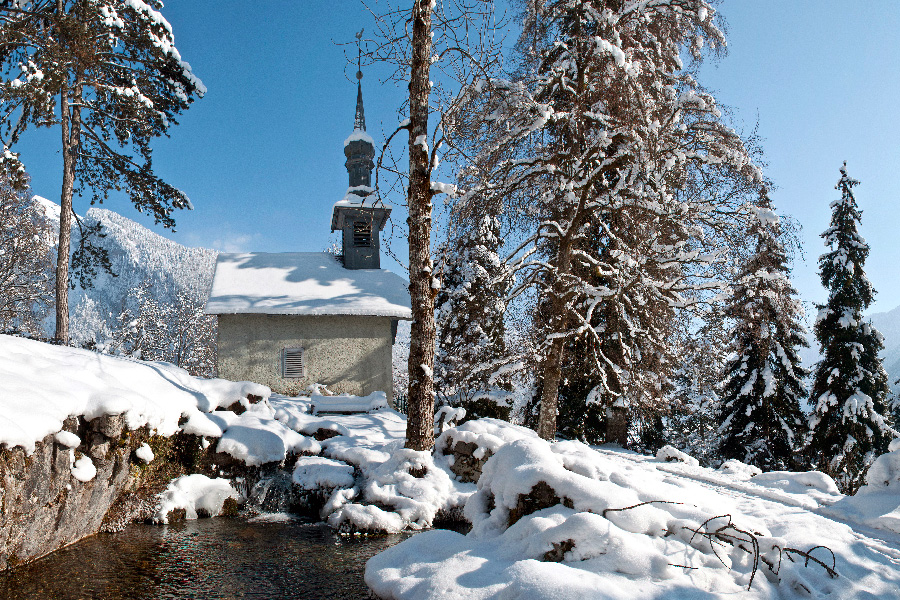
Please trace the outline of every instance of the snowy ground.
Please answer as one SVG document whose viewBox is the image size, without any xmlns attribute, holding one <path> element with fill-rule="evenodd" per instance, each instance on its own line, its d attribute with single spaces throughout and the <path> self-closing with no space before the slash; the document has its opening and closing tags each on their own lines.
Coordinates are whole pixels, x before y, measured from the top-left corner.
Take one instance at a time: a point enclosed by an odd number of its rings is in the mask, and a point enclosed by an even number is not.
<svg viewBox="0 0 900 600">
<path fill-rule="evenodd" d="M 832 481 L 820 473 L 762 473 L 732 460 L 718 470 L 703 468 L 675 449 L 665 449 L 655 458 L 608 448 L 591 448 L 576 442 L 545 443 L 529 430 L 493 420 L 471 421 L 440 436 L 435 454 L 404 450 L 405 417 L 386 408 L 355 415 L 313 415 L 311 409 L 321 398 L 282 398 L 255 384 L 193 378 L 171 365 L 122 359 L 0 335 L 0 445 L 31 450 L 38 441 L 53 433 L 61 446 L 78 448 L 77 435 L 60 431 L 67 416 L 124 414 L 129 428 L 147 426 L 162 436 L 184 430 L 251 466 L 279 461 L 290 474 L 291 484 L 326 499 L 320 516 L 339 529 L 355 532 L 427 529 L 442 511 L 462 510 L 474 527 L 468 535 L 442 530 L 425 531 L 373 558 L 367 566 L 366 583 L 384 599 L 574 598 L 839 598 L 900 598 L 900 444 L 878 460 L 869 473 L 869 485 L 852 498 L 840 496 Z M 184 508 L 188 516 L 218 513 L 226 499 L 238 497 L 226 480 L 190 475 L 175 480 L 161 497 L 159 520 L 172 508 Z M 490 455 L 478 484 L 460 483 L 449 468 L 454 457 L 442 455 L 451 438 L 476 445 L 475 459 Z M 521 497 L 542 481 L 558 497 L 535 512 L 515 515 Z M 249 394 L 266 398 L 240 414 L 223 409 Z M 90 480 L 93 465 L 85 455 L 72 464 L 72 477 Z M 134 450 L 137 461 L 155 460 L 148 446 Z M 379 397 L 345 400 L 377 407 Z"/>
<path fill-rule="evenodd" d="M 476 493 L 466 504 L 465 514 L 475 525 L 467 536 L 436 529 L 415 536 L 369 560 L 365 580 L 379 597 L 395 599 L 544 599 L 723 598 L 900 598 L 900 535 L 855 523 L 830 481 L 820 474 L 782 473 L 752 483 L 748 470 L 731 466 L 722 472 L 606 448 L 592 449 L 573 441 L 551 444 L 532 438 L 504 445 L 487 463 Z M 565 500 L 506 525 L 519 495 L 526 493 L 541 480 Z M 824 567 L 799 552 L 805 552 L 834 570 L 835 578 Z M 895 509 L 900 500 L 895 480 L 893 488 Z"/>
</svg>

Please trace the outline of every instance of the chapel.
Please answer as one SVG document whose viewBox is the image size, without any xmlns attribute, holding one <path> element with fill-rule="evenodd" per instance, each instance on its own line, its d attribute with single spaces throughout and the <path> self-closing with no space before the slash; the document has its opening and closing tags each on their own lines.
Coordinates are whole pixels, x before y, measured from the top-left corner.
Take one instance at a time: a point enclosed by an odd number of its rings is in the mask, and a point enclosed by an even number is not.
<svg viewBox="0 0 900 600">
<path fill-rule="evenodd" d="M 331 230 L 341 232 L 341 254 L 313 252 L 219 254 L 210 295 L 204 311 L 218 318 L 218 376 L 233 381 L 248 380 L 269 386 L 274 392 L 292 396 L 308 391 L 312 384 L 325 384 L 331 392 L 364 396 L 383 390 L 392 401 L 392 348 L 399 320 L 411 320 L 408 281 L 380 266 L 380 236 L 393 209 L 376 198 L 372 186 L 375 151 L 373 139 L 367 134 L 361 85 L 362 74 L 357 72 L 358 90 L 353 133 L 344 142 L 345 165 L 349 176 L 348 192 L 333 206 Z"/>
</svg>

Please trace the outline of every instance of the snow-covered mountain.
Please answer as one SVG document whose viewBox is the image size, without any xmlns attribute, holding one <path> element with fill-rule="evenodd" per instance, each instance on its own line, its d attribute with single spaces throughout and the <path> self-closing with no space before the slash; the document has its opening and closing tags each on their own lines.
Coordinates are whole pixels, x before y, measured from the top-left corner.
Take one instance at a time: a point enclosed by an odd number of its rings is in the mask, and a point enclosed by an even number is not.
<svg viewBox="0 0 900 600">
<path fill-rule="evenodd" d="M 888 374 L 891 388 L 894 392 L 900 391 L 900 385 L 895 385 L 896 380 L 900 379 L 900 306 L 887 312 L 875 313 L 869 317 L 875 327 L 884 337 L 884 351 L 882 352 L 883 364 Z M 819 346 L 810 324 L 807 336 L 810 346 L 809 348 L 801 349 L 799 353 L 804 367 L 813 369 L 821 357 L 819 353 Z"/>
<path fill-rule="evenodd" d="M 871 319 L 874 326 L 884 337 L 884 350 L 882 354 L 884 367 L 888 373 L 891 386 L 894 391 L 900 389 L 895 383 L 900 377 L 900 305 L 891 311 L 872 314 Z"/>
<path fill-rule="evenodd" d="M 105 325 L 109 328 L 118 315 L 136 301 L 135 290 L 144 289 L 148 295 L 161 302 L 171 302 L 181 295 L 204 303 L 211 284 L 217 254 L 214 250 L 185 247 L 158 234 L 128 218 L 106 209 L 91 208 L 81 220 L 86 228 L 100 223 L 106 237 L 96 240 L 96 244 L 107 251 L 114 276 L 100 270 L 89 290 L 78 288 L 70 292 L 72 338 L 79 342 L 92 339 Z M 58 233 L 60 205 L 36 196 L 35 201 L 43 207 L 49 223 Z M 79 228 L 73 225 L 73 249 L 78 243 Z"/>
</svg>

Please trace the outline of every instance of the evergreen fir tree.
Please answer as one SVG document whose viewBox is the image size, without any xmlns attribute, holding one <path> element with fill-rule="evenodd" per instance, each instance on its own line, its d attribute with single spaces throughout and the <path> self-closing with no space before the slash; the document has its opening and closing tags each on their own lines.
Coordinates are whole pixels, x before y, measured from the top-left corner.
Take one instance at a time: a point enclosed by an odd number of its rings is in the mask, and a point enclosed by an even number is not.
<svg viewBox="0 0 900 600">
<path fill-rule="evenodd" d="M 436 299 L 437 310 L 438 344 L 435 366 L 436 386 L 445 403 L 466 408 L 466 419 L 488 417 L 507 419 L 511 408 L 509 398 L 512 387 L 506 364 L 508 355 L 505 337 L 504 315 L 511 279 L 498 253 L 501 244 L 498 218 L 486 214 L 474 226 L 457 237 L 446 259 L 443 287 Z"/>
<path fill-rule="evenodd" d="M 861 215 L 851 190 L 860 183 L 847 175 L 845 162 L 836 189 L 841 190 L 842 198 L 832 203 L 833 212 L 830 226 L 822 235 L 831 250 L 819 258 L 822 284 L 830 291 L 827 303 L 821 308 L 814 328 L 823 358 L 816 366 L 811 396 L 815 409 L 810 418 L 811 436 L 806 452 L 817 468 L 833 477 L 844 493 L 854 493 L 863 484 L 866 471 L 877 455 L 886 452 L 893 433 L 886 418 L 888 382 L 879 354 L 883 347 L 882 337 L 869 321 L 864 321 L 862 313 L 873 300 L 875 292 L 862 269 L 870 249 L 856 229 Z"/>
<path fill-rule="evenodd" d="M 808 346 L 801 321 L 803 310 L 789 279 L 789 260 L 783 243 L 781 226 L 764 189 L 757 207 L 751 207 L 757 218 L 749 232 L 756 247 L 738 277 L 732 298 L 726 308 L 726 316 L 733 319 L 733 357 L 727 362 L 719 417 L 720 451 L 724 459 L 736 459 L 768 471 L 789 469 L 793 464 L 794 452 L 805 431 L 800 403 L 806 394 L 803 378 L 808 374 L 801 366 L 797 348 Z"/>
</svg>

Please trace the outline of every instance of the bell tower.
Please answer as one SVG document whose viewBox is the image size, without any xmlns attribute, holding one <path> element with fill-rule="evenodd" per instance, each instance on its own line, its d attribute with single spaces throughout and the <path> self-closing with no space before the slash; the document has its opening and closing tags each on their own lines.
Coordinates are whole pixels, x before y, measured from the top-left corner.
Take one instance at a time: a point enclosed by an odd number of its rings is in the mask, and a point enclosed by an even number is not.
<svg viewBox="0 0 900 600">
<path fill-rule="evenodd" d="M 344 142 L 345 165 L 349 178 L 349 186 L 344 198 L 334 205 L 331 231 L 342 231 L 342 246 L 344 267 L 348 269 L 380 269 L 380 234 L 391 212 L 391 208 L 376 198 L 372 184 L 373 159 L 375 155 L 373 139 L 367 134 L 361 85 L 362 73 L 360 68 L 356 74 L 358 81 L 358 90 L 353 132 Z"/>
</svg>

